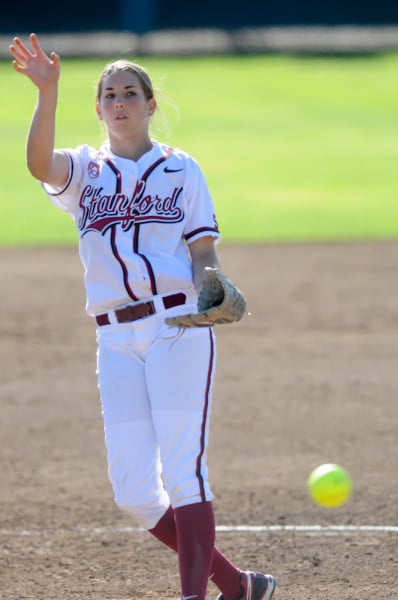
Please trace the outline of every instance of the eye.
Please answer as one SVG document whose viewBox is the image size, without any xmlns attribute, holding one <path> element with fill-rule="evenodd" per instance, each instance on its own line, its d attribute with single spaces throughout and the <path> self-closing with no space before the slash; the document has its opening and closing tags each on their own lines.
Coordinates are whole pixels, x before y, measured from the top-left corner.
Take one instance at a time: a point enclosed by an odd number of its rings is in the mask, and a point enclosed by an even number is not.
<svg viewBox="0 0 398 600">
<path fill-rule="evenodd" d="M 127 93 L 127 96 L 135 96 L 138 94 L 135 91 L 131 90 L 130 89 Z"/>
<path fill-rule="evenodd" d="M 106 99 L 110 99 L 114 98 L 115 94 L 112 92 L 108 92 L 108 93 L 104 95 L 105 100 Z"/>
</svg>

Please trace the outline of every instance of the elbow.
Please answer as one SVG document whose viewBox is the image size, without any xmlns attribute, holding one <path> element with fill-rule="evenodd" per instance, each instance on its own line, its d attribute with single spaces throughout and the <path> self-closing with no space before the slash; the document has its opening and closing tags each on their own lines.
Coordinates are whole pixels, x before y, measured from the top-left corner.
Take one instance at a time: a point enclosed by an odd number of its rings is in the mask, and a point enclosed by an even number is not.
<svg viewBox="0 0 398 600">
<path fill-rule="evenodd" d="M 27 163 L 27 167 L 30 174 L 36 179 L 40 181 L 46 181 L 46 179 L 48 175 L 48 168 L 46 168 L 43 164 L 39 164 L 35 161 L 29 160 L 28 158 Z"/>
</svg>

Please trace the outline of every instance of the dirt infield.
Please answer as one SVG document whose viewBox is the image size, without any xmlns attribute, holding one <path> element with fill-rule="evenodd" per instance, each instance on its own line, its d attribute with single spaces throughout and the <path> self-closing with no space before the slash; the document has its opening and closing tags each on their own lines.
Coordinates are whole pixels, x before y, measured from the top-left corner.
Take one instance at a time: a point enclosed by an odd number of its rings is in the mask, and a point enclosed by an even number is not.
<svg viewBox="0 0 398 600">
<path fill-rule="evenodd" d="M 271 571 L 281 582 L 274 600 L 386 600 L 398 597 L 398 448 L 397 444 L 398 350 L 398 242 L 375 243 L 231 246 L 221 244 L 220 253 L 225 271 L 246 291 L 251 314 L 239 324 L 217 328 L 219 355 L 209 454 L 209 464 L 218 526 L 281 526 L 276 530 L 217 531 L 218 546 L 243 568 Z M 85 315 L 82 270 L 75 249 L 1 249 L 0 254 L 1 412 L 0 599 L 91 600 L 178 599 L 179 587 L 176 556 L 144 532 L 130 529 L 136 525 L 114 506 L 106 469 L 101 419 L 95 379 L 95 327 Z M 306 494 L 306 479 L 311 468 L 323 462 L 340 462 L 350 470 L 355 484 L 353 497 L 344 507 L 332 511 L 315 507 Z M 342 525 L 342 530 L 302 531 L 291 526 Z M 364 525 L 396 526 L 389 531 L 349 529 Z M 216 598 L 217 590 L 210 583 L 208 598 Z"/>
</svg>

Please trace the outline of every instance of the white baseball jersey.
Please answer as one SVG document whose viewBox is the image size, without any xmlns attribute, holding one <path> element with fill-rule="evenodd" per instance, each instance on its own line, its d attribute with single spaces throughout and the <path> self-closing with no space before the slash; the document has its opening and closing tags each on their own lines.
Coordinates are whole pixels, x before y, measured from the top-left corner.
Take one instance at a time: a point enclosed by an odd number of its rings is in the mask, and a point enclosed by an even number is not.
<svg viewBox="0 0 398 600">
<path fill-rule="evenodd" d="M 194 294 L 191 261 L 187 244 L 203 236 L 212 235 L 218 240 L 220 236 L 218 229 L 213 202 L 199 164 L 186 153 L 155 141 L 152 149 L 135 162 L 112 153 L 107 142 L 98 150 L 86 145 L 64 150 L 70 161 L 69 179 L 62 190 L 43 184 L 44 189 L 53 203 L 73 217 L 79 234 L 79 252 L 85 271 L 85 282 L 87 297 L 86 309 L 88 314 L 95 315 L 124 304 L 160 294 L 183 291 L 190 295 Z"/>
</svg>

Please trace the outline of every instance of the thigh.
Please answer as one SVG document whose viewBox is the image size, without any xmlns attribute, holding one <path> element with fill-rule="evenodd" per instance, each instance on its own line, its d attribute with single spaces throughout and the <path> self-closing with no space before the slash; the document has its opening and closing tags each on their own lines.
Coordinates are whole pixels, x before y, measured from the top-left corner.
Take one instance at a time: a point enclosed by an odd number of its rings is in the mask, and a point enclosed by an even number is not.
<svg viewBox="0 0 398 600">
<path fill-rule="evenodd" d="M 216 361 L 216 345 L 214 333 L 210 327 L 185 329 L 182 334 L 174 338 L 162 338 L 156 343 L 148 354 L 145 369 L 145 374 L 151 410 L 202 411 L 205 403 L 211 400 Z"/>
<path fill-rule="evenodd" d="M 165 484 L 175 506 L 188 502 L 212 499 L 208 488 L 206 459 L 212 398 L 212 391 L 215 372 L 216 348 L 213 331 L 209 328 L 185 330 L 181 336 L 172 340 L 163 340 L 156 345 L 148 356 L 146 366 L 146 376 L 154 424 L 160 449 Z"/>
<path fill-rule="evenodd" d="M 134 340 L 129 341 L 128 336 L 115 333 L 115 337 L 107 336 L 100 337 L 98 341 L 97 364 L 97 377 L 103 416 L 105 425 L 124 423 L 151 418 L 148 392 L 146 382 L 144 361 L 134 350 Z"/>
<path fill-rule="evenodd" d="M 153 425 L 146 382 L 144 363 L 141 357 L 133 351 L 133 341 L 129 342 L 127 337 L 121 333 L 119 337 L 103 336 L 98 340 L 97 373 L 104 426 L 105 440 L 110 478 L 116 494 L 121 493 L 122 487 L 129 487 L 132 496 L 139 495 L 145 496 L 151 489 L 151 493 L 160 486 L 160 473 L 159 450 Z"/>
</svg>

